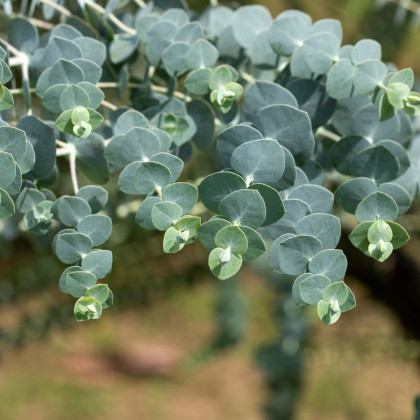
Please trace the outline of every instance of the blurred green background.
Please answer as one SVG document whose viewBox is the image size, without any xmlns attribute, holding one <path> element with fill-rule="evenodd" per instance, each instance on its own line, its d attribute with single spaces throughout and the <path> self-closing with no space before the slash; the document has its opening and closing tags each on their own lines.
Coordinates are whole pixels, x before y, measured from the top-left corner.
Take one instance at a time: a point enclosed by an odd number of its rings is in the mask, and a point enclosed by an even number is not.
<svg viewBox="0 0 420 420">
<path fill-rule="evenodd" d="M 264 418 L 263 409 L 268 394 L 265 380 L 255 362 L 255 350 L 283 332 L 274 320 L 273 313 L 276 303 L 282 296 L 268 287 L 264 274 L 252 267 L 245 267 L 237 281 L 220 282 L 212 279 L 206 266 L 207 253 L 196 243 L 177 255 L 164 255 L 161 250 L 161 234 L 144 231 L 134 225 L 133 215 L 115 209 L 118 217 L 108 244 L 114 255 L 115 264 L 110 280 L 117 303 L 98 321 L 79 325 L 73 320 L 72 299 L 59 293 L 57 282 L 63 267 L 50 252 L 49 244 L 37 241 L 29 235 L 12 242 L 8 241 L 14 231 L 2 230 L 0 267 L 0 420 L 14 420 L 29 417 L 33 420 L 123 419 L 160 420 L 254 420 Z M 278 417 L 279 419 L 316 420 L 397 420 L 414 418 L 413 399 L 420 391 L 419 363 L 420 358 L 419 325 L 415 305 L 406 313 L 385 293 L 379 293 L 373 278 L 395 270 L 398 274 L 387 281 L 398 291 L 398 284 L 407 281 L 405 274 L 395 269 L 402 261 L 410 261 L 419 292 L 420 284 L 416 263 L 420 247 L 416 216 L 410 214 L 402 223 L 411 230 L 412 239 L 406 248 L 379 268 L 357 252 L 349 264 L 373 269 L 360 278 L 353 272 L 345 279 L 356 293 L 358 308 L 342 317 L 337 325 L 324 327 L 310 310 L 302 314 L 303 320 L 309 324 L 308 339 L 302 353 L 302 377 L 295 379 L 300 386 L 293 417 Z M 344 26 L 345 42 L 352 43 L 367 37 L 378 40 L 383 46 L 384 59 L 393 61 L 401 68 L 411 66 L 420 75 L 420 31 L 415 24 L 419 19 L 388 1 L 360 0 L 260 0 L 275 16 L 283 10 L 295 8 L 309 13 L 314 19 L 339 18 Z M 200 164 L 209 165 L 208 156 L 198 155 L 196 163 L 189 166 L 185 177 L 193 179 Z M 196 0 L 190 4 L 200 11 L 205 5 L 202 1 Z M 111 193 L 116 195 L 115 185 L 110 185 Z"/>
</svg>

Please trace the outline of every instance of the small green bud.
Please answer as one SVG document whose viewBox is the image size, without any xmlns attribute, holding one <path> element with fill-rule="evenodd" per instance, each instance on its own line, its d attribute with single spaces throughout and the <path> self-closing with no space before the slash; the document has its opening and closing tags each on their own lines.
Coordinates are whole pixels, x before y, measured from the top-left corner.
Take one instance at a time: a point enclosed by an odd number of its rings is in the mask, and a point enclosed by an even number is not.
<svg viewBox="0 0 420 420">
<path fill-rule="evenodd" d="M 228 247 L 221 252 L 219 256 L 219 260 L 221 264 L 229 262 L 231 258 L 231 249 L 232 248 Z"/>
</svg>

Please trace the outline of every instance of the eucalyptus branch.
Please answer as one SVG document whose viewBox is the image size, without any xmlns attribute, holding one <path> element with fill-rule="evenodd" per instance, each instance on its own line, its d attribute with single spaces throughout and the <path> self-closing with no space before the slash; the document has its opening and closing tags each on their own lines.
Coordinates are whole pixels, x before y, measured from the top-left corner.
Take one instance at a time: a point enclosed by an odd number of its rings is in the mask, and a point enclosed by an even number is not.
<svg viewBox="0 0 420 420">
<path fill-rule="evenodd" d="M 146 3 L 142 0 L 133 0 L 135 4 L 136 3 L 140 8 L 144 8 L 146 7 Z"/>
<path fill-rule="evenodd" d="M 118 108 L 117 106 L 105 100 L 103 100 L 101 104 L 105 107 L 113 111 L 117 110 Z"/>
<path fill-rule="evenodd" d="M 56 10 L 63 15 L 67 17 L 73 16 L 72 15 L 72 14 L 69 10 L 62 6 L 50 0 L 39 0 L 39 2 L 51 7 L 52 8 Z"/>
<path fill-rule="evenodd" d="M 0 43 L 4 44 L 8 49 L 11 53 L 17 57 L 25 57 L 26 59 L 26 55 L 22 52 L 16 48 L 8 42 L 2 38 L 0 38 Z"/>
<path fill-rule="evenodd" d="M 122 30 L 127 33 L 132 35 L 136 35 L 137 34 L 136 30 L 126 25 L 120 20 L 112 13 L 107 14 L 108 21 L 109 20 Z M 100 14 L 103 15 L 105 14 L 105 9 L 91 0 L 84 0 L 84 3 Z"/>
<path fill-rule="evenodd" d="M 71 178 L 74 191 L 75 195 L 77 194 L 79 190 L 77 178 L 76 165 L 76 155 L 75 151 L 73 151 L 69 154 L 70 170 Z"/>
<path fill-rule="evenodd" d="M 338 141 L 342 138 L 339 135 L 321 126 L 321 127 L 318 128 L 315 133 L 316 135 L 320 135 L 335 141 Z"/>
</svg>

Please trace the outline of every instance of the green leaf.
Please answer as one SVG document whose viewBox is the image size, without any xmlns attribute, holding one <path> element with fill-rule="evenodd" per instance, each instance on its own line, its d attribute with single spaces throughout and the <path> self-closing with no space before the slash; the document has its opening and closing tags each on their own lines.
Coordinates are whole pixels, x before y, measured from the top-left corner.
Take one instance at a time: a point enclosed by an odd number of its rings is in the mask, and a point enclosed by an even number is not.
<svg viewBox="0 0 420 420">
<path fill-rule="evenodd" d="M 89 59 L 82 58 L 73 60 L 73 62 L 81 68 L 84 74 L 84 82 L 79 82 L 77 85 L 81 87 L 80 83 L 89 83 L 93 86 L 97 84 L 102 76 L 102 71 L 101 67 Z"/>
<path fill-rule="evenodd" d="M 327 276 L 333 283 L 343 280 L 347 267 L 347 260 L 344 254 L 341 250 L 329 249 L 318 252 L 309 263 L 308 269 L 310 273 L 317 274 L 321 274 Z"/>
<path fill-rule="evenodd" d="M 122 139 L 120 151 L 121 161 L 123 161 L 125 165 L 135 161 L 141 161 L 146 162 L 152 159 L 153 156 L 160 152 L 161 145 L 158 136 L 148 129 L 140 127 L 135 127 L 126 133 Z"/>
<path fill-rule="evenodd" d="M 89 95 L 81 87 L 74 85 L 70 85 L 63 91 L 60 97 L 60 106 L 62 111 L 73 109 L 79 106 L 88 107 L 90 103 Z M 76 124 L 73 119 L 72 120 L 73 123 Z"/>
<path fill-rule="evenodd" d="M 5 188 L 7 187 L 12 183 L 16 176 L 16 170 L 17 166 L 11 154 L 6 152 L 0 152 L 0 188 Z"/>
<path fill-rule="evenodd" d="M 330 191 L 323 187 L 316 185 L 311 185 L 302 185 L 293 190 L 289 195 L 288 199 L 299 199 L 307 203 L 310 208 L 312 213 L 329 213 L 332 208 L 334 200 L 334 195 Z"/>
<path fill-rule="evenodd" d="M 370 244 L 368 247 L 368 251 L 371 256 L 380 262 L 382 262 L 390 256 L 393 250 L 392 244 L 389 242 L 385 242 L 381 240 L 376 244 Z"/>
<path fill-rule="evenodd" d="M 240 226 L 241 231 L 245 234 L 248 242 L 248 248 L 245 254 L 242 255 L 243 261 L 247 261 L 255 259 L 263 255 L 266 250 L 266 247 L 263 239 L 259 233 L 255 230 L 249 227 L 245 226 Z"/>
<path fill-rule="evenodd" d="M 106 302 L 109 296 L 110 291 L 108 286 L 105 284 L 98 284 L 86 290 L 85 296 L 94 298 L 96 301 L 102 304 Z"/>
<path fill-rule="evenodd" d="M 174 37 L 174 42 L 182 42 L 186 43 L 191 46 L 198 40 L 204 37 L 203 26 L 198 22 L 189 22 L 179 28 Z"/>
<path fill-rule="evenodd" d="M 323 249 L 332 249 L 336 247 L 341 235 L 341 228 L 340 219 L 333 215 L 316 213 L 304 217 L 298 221 L 295 227 L 295 233 L 299 235 L 308 235 L 316 237 L 321 242 Z"/>
<path fill-rule="evenodd" d="M 0 219 L 3 218 L 7 218 L 11 216 L 15 213 L 15 207 L 13 201 L 9 195 L 6 191 L 0 188 Z"/>
<path fill-rule="evenodd" d="M 273 185 L 280 179 L 284 171 L 285 165 L 284 151 L 277 141 L 265 139 L 255 140 L 244 143 L 234 150 L 231 159 L 231 167 L 242 176 L 246 180 L 248 184 L 252 182 Z"/>
<path fill-rule="evenodd" d="M 393 247 L 393 249 L 398 249 L 405 245 L 408 241 L 410 238 L 408 234 L 404 228 L 398 224 L 394 222 L 387 221 L 387 223 L 390 227 L 392 231 L 393 237 L 392 235 L 391 243 Z"/>
<path fill-rule="evenodd" d="M 257 34 L 254 40 L 251 47 L 250 52 L 250 57 L 253 64 L 256 67 L 264 69 L 271 69 L 275 67 L 277 62 L 278 56 L 272 49 L 270 45 L 269 39 L 270 35 L 269 30 L 265 30 Z"/>
<path fill-rule="evenodd" d="M 382 220 L 388 220 L 392 221 L 396 219 L 398 215 L 398 209 L 397 205 L 393 199 L 388 195 L 384 193 L 380 192 L 375 192 L 364 198 L 357 207 L 355 213 L 356 219 L 360 222 Z"/>
<path fill-rule="evenodd" d="M 22 52 L 26 54 L 31 55 L 35 49 L 38 45 L 39 38 L 37 28 L 33 25 L 28 20 L 21 18 L 14 18 L 9 21 L 7 27 L 7 38 L 11 45 L 12 45 Z"/>
<path fill-rule="evenodd" d="M 77 231 L 86 235 L 92 240 L 93 246 L 99 246 L 106 242 L 109 238 L 111 234 L 112 230 L 112 220 L 107 216 L 100 214 L 95 214 L 86 216 L 77 223 L 76 229 Z"/>
<path fill-rule="evenodd" d="M 368 248 L 370 243 L 367 237 L 368 231 L 371 226 L 374 222 L 364 222 L 359 225 L 355 227 L 349 236 L 349 238 L 352 244 L 366 254 L 368 253 Z"/>
<path fill-rule="evenodd" d="M 84 80 L 84 74 L 81 68 L 71 61 L 64 59 L 60 58 L 51 68 L 48 77 L 49 87 L 58 84 L 75 84 Z"/>
<path fill-rule="evenodd" d="M 219 172 L 209 175 L 202 181 L 198 187 L 199 196 L 205 206 L 214 213 L 217 213 L 221 201 L 232 192 L 246 188 L 245 180 L 240 176 L 234 173 L 226 171 L 227 172 Z"/>
<path fill-rule="evenodd" d="M 383 240 L 385 242 L 391 242 L 393 234 L 391 228 L 386 222 L 382 220 L 378 220 L 369 227 L 367 236 L 370 243 L 379 243 L 380 240 Z"/>
<path fill-rule="evenodd" d="M 182 209 L 184 215 L 190 212 L 196 203 L 198 198 L 198 191 L 197 187 L 188 183 L 181 182 L 169 185 L 162 190 L 162 201 L 172 202 L 178 204 Z"/>
<path fill-rule="evenodd" d="M 389 149 L 382 145 L 378 145 L 362 150 L 355 155 L 351 163 L 351 171 L 354 176 L 372 178 L 379 183 L 387 182 L 396 178 L 400 170 L 400 165 L 396 156 Z"/>
<path fill-rule="evenodd" d="M 218 158 L 220 162 L 223 167 L 229 167 L 232 155 L 235 149 L 246 142 L 258 139 L 262 139 L 262 136 L 260 132 L 254 128 L 248 125 L 242 124 L 229 127 L 218 134 L 217 139 L 217 150 Z"/>
<path fill-rule="evenodd" d="M 388 84 L 389 85 L 395 83 L 402 83 L 408 86 L 408 87 L 410 91 L 413 87 L 414 83 L 414 74 L 412 69 L 411 68 L 408 68 L 401 70 L 396 73 L 389 79 Z"/>
<path fill-rule="evenodd" d="M 88 185 L 78 189 L 77 196 L 85 200 L 90 205 L 92 213 L 96 213 L 104 208 L 108 200 L 108 192 L 103 188 L 99 186 L 93 185 Z"/>
<path fill-rule="evenodd" d="M 209 86 L 211 90 L 214 90 L 227 84 L 233 81 L 233 78 L 231 73 L 228 67 L 224 65 L 222 65 L 213 70 L 209 82 Z"/>
<path fill-rule="evenodd" d="M 326 32 L 318 32 L 306 38 L 301 48 L 304 59 L 312 72 L 316 74 L 324 74 L 329 70 L 339 53 L 340 45 L 341 43 L 339 38 L 334 34 Z"/>
<path fill-rule="evenodd" d="M 89 205 L 86 201 L 79 197 L 63 196 L 58 200 L 56 208 L 56 215 L 59 221 L 65 225 L 71 227 L 76 225 L 85 217 L 91 214 L 91 209 Z"/>
<path fill-rule="evenodd" d="M 240 255 L 245 254 L 248 248 L 248 241 L 246 236 L 238 226 L 227 226 L 219 230 L 215 236 L 214 241 L 215 245 L 220 248 L 225 249 L 229 248 L 231 252 Z"/>
<path fill-rule="evenodd" d="M 209 90 L 209 83 L 210 77 L 212 73 L 212 70 L 208 68 L 197 68 L 197 69 L 189 73 L 186 79 L 184 84 L 186 89 L 193 94 L 202 96 L 207 94 Z"/>
<path fill-rule="evenodd" d="M 119 116 L 114 125 L 114 135 L 121 135 L 125 134 L 133 128 L 136 127 L 149 128 L 149 124 L 147 120 L 143 114 L 137 111 L 133 110 L 128 110 Z"/>
<path fill-rule="evenodd" d="M 351 52 L 351 58 L 352 62 L 356 65 L 360 64 L 365 61 L 374 59 L 376 60 L 380 60 L 382 55 L 381 46 L 377 41 L 370 39 L 363 39 L 356 43 Z"/>
<path fill-rule="evenodd" d="M 303 280 L 299 282 L 299 293 L 300 297 L 305 303 L 313 305 L 317 305 L 323 295 L 324 290 L 331 284 L 329 278 L 323 275 L 312 275 Z"/>
<path fill-rule="evenodd" d="M 153 225 L 159 230 L 163 231 L 168 229 L 170 227 L 182 217 L 183 213 L 182 207 L 175 203 L 171 202 L 164 201 L 162 202 L 158 202 L 153 205 L 151 213 L 151 217 Z"/>
<path fill-rule="evenodd" d="M 322 298 L 326 301 L 328 301 L 333 307 L 336 300 L 340 307 L 345 303 L 348 297 L 348 288 L 343 281 L 339 281 L 331 284 L 323 290 L 322 294 Z"/>
<path fill-rule="evenodd" d="M 204 39 L 199 39 L 192 45 L 187 54 L 186 59 L 188 68 L 192 69 L 196 69 L 213 66 L 216 62 L 219 56 L 219 52 L 211 43 Z"/>
<path fill-rule="evenodd" d="M 86 254 L 92 250 L 93 244 L 92 240 L 86 235 L 79 233 L 66 233 L 60 234 L 60 231 L 56 237 L 55 245 L 53 249 L 61 262 L 68 264 L 73 264 L 79 261 Z"/>
<path fill-rule="evenodd" d="M 18 211 L 22 213 L 26 213 L 27 212 L 40 203 L 45 200 L 44 194 L 40 191 L 36 189 L 30 188 L 23 188 L 19 194 L 16 200 L 16 206 Z"/>
<path fill-rule="evenodd" d="M 389 103 L 395 108 L 400 109 L 404 108 L 404 102 L 410 94 L 410 88 L 406 84 L 399 82 L 394 82 L 396 83 L 391 83 L 387 85 L 386 92 Z"/>
<path fill-rule="evenodd" d="M 352 291 L 347 286 L 348 292 L 348 296 L 346 302 L 344 303 L 340 306 L 341 312 L 345 312 L 350 310 L 354 308 L 356 305 L 356 300 L 354 295 Z"/>
<path fill-rule="evenodd" d="M 154 224 L 153 224 L 151 215 L 152 209 L 154 204 L 162 201 L 161 198 L 152 196 L 145 199 L 141 204 L 137 211 L 135 218 L 135 222 L 142 227 L 147 229 L 154 230 L 155 228 Z"/>
<path fill-rule="evenodd" d="M 251 227 L 252 228 L 256 228 L 260 226 L 264 223 L 266 216 L 266 211 L 264 201 L 258 191 L 252 190 L 239 190 L 231 193 L 222 200 L 219 206 L 219 213 L 233 223 Z"/>
<path fill-rule="evenodd" d="M 171 171 L 164 165 L 159 163 L 153 162 L 144 162 L 138 165 L 133 175 L 132 181 L 135 191 L 139 194 L 147 194 L 160 188 L 162 188 L 168 184 L 171 178 Z M 120 176 L 120 181 L 122 175 L 124 171 Z"/>
<path fill-rule="evenodd" d="M 60 277 L 59 282 L 59 286 L 61 291 L 65 293 L 69 293 L 69 291 L 67 289 L 66 282 L 67 278 L 67 274 L 74 272 L 81 272 L 84 270 L 79 266 L 72 266 L 67 268 L 66 268 Z"/>
<path fill-rule="evenodd" d="M 93 250 L 83 257 L 81 263 L 81 267 L 87 272 L 94 274 L 97 279 L 101 279 L 107 276 L 111 272 L 112 264 L 112 252 L 108 250 Z"/>
<path fill-rule="evenodd" d="M 247 121 L 255 122 L 255 119 L 258 111 L 266 106 L 280 104 L 289 105 L 298 109 L 298 104 L 296 98 L 291 93 L 291 92 L 278 84 L 266 81 L 256 81 L 249 86 L 246 91 L 243 103 L 242 110 Z M 250 141 L 262 137 L 262 136 L 249 138 Z M 232 128 L 238 127 L 237 125 Z M 250 128 L 249 126 L 243 126 Z M 224 131 L 230 130 L 228 129 Z"/>
<path fill-rule="evenodd" d="M 101 114 L 100 114 L 93 109 L 91 108 L 87 108 L 89 113 L 89 124 L 92 126 L 92 130 L 95 130 L 103 121 L 104 120 Z"/>
<path fill-rule="evenodd" d="M 197 235 L 200 242 L 205 249 L 211 252 L 216 246 L 214 242 L 214 239 L 217 233 L 223 228 L 231 225 L 229 221 L 222 219 L 215 218 L 210 220 L 207 222 L 202 224 L 198 230 Z"/>
<path fill-rule="evenodd" d="M 17 128 L 12 127 L 0 127 L 0 151 L 5 152 L 11 154 L 13 158 L 18 165 L 22 162 L 25 156 L 27 147 L 25 132 Z"/>
<path fill-rule="evenodd" d="M 261 226 L 264 227 L 272 224 L 279 220 L 285 214 L 285 210 L 284 205 L 279 193 L 273 188 L 267 185 L 258 183 L 249 186 L 249 189 L 254 189 L 258 191 L 262 198 L 263 198 L 266 210 L 266 216 L 265 220 Z"/>
<path fill-rule="evenodd" d="M 308 14 L 297 11 L 289 10 L 281 13 L 273 22 L 269 30 L 269 41 L 274 51 L 281 56 L 290 56 L 299 45 L 301 45 L 309 33 L 312 21 Z"/>
<path fill-rule="evenodd" d="M 353 90 L 353 83 L 354 67 L 350 60 L 346 58 L 343 58 L 338 61 L 332 66 L 327 75 L 327 82 L 326 87 L 328 95 L 332 98 L 339 99 L 345 99 L 351 97 Z"/>
<path fill-rule="evenodd" d="M 238 8 L 235 12 L 233 18 L 233 31 L 235 38 L 240 45 L 245 48 L 249 48 L 252 44 L 259 33 L 269 27 L 272 21 L 271 15 L 266 7 L 258 5 L 250 5 Z"/>
<path fill-rule="evenodd" d="M 276 239 L 281 235 L 287 233 L 292 233 L 295 231 L 295 227 L 299 220 L 300 220 L 311 213 L 311 209 L 306 203 L 301 200 L 293 199 L 288 200 L 284 200 L 285 214 L 280 220 L 271 225 L 266 227 L 266 229 L 272 239 Z"/>
<path fill-rule="evenodd" d="M 10 108 L 14 105 L 14 100 L 12 95 L 10 91 L 5 87 L 3 87 L 4 96 L 0 102 L 0 111 L 9 109 Z"/>
<path fill-rule="evenodd" d="M 325 325 L 330 325 L 336 322 L 339 318 L 341 314 L 341 310 L 339 307 L 337 311 L 334 311 L 331 307 L 330 303 L 324 300 L 320 300 L 318 303 L 317 308 L 317 312 L 319 317 Z"/>
<path fill-rule="evenodd" d="M 362 96 L 367 96 L 373 93 L 380 83 L 381 84 L 383 82 L 388 72 L 386 65 L 382 62 L 378 60 L 374 59 L 370 59 L 362 62 L 356 66 L 354 75 L 353 80 L 354 86 L 357 93 Z"/>
<path fill-rule="evenodd" d="M 366 178 L 356 178 L 345 182 L 339 186 L 335 192 L 335 198 L 338 204 L 346 211 L 352 214 L 354 214 L 359 203 L 366 197 L 370 194 L 376 192 L 377 189 L 376 184 L 372 179 Z"/>
<path fill-rule="evenodd" d="M 146 56 L 151 65 L 158 66 L 162 53 L 165 49 L 173 40 L 178 28 L 173 22 L 169 21 L 159 21 L 154 24 L 150 26 L 146 34 Z"/>
<path fill-rule="evenodd" d="M 393 117 L 394 116 L 396 111 L 389 101 L 387 93 L 385 92 L 382 96 L 379 103 L 379 115 L 380 121 L 384 121 L 389 119 Z"/>
<path fill-rule="evenodd" d="M 300 306 L 304 306 L 309 305 L 304 301 L 303 301 L 301 296 L 300 293 L 300 283 L 308 278 L 313 276 L 313 274 L 309 273 L 303 273 L 294 280 L 292 288 L 292 297 L 295 304 Z"/>
<path fill-rule="evenodd" d="M 270 105 L 261 109 L 256 116 L 256 123 L 257 127 L 262 133 L 265 138 L 272 138 L 277 140 L 280 144 L 288 149 L 292 154 L 295 157 L 308 148 L 311 143 L 312 131 L 311 122 L 307 113 L 288 105 Z"/>
<path fill-rule="evenodd" d="M 74 43 L 75 41 L 80 49 L 81 49 L 83 58 L 91 60 L 99 66 L 102 67 L 105 61 L 107 54 L 105 44 L 97 40 L 92 37 L 86 36 L 82 37 L 74 38 Z"/>
<path fill-rule="evenodd" d="M 285 240 L 278 245 L 277 250 L 278 264 L 280 268 L 285 274 L 294 275 L 300 275 L 305 271 L 309 262 L 315 255 L 321 251 L 322 247 L 321 242 L 314 237 L 305 235 L 298 235 Z"/>
<path fill-rule="evenodd" d="M 185 246 L 185 242 L 179 240 L 179 236 L 180 232 L 176 229 L 173 227 L 168 227 L 170 228 L 166 230 L 164 237 L 163 244 L 163 248 L 164 252 L 169 253 L 175 253 L 179 251 Z"/>
<path fill-rule="evenodd" d="M 97 280 L 94 274 L 83 271 L 69 271 L 66 276 L 66 289 L 68 293 L 77 298 L 83 296 L 88 289 L 96 284 Z"/>
<path fill-rule="evenodd" d="M 221 254 L 225 252 L 225 250 L 221 248 L 216 248 L 211 251 L 209 258 L 209 266 L 214 276 L 221 280 L 227 279 L 231 277 L 238 272 L 242 264 L 242 260 L 241 256 L 233 253 L 230 253 L 228 261 L 224 262 L 221 261 Z"/>
<path fill-rule="evenodd" d="M 110 60 L 113 64 L 117 64 L 121 63 L 125 61 L 133 54 L 137 47 L 138 43 L 138 39 L 137 35 L 133 35 L 122 33 L 114 36 L 114 38 L 110 44 L 108 53 Z"/>
<path fill-rule="evenodd" d="M 100 319 L 102 312 L 102 308 L 101 303 L 97 301 L 91 297 L 80 297 L 75 304 L 74 310 L 75 316 L 77 321 L 86 321 L 92 319 Z"/>
<path fill-rule="evenodd" d="M 171 44 L 166 47 L 162 54 L 162 61 L 164 65 L 165 69 L 169 75 L 173 77 L 177 77 L 184 73 L 188 70 L 187 57 L 190 48 L 188 44 L 184 42 L 176 42 Z"/>
<path fill-rule="evenodd" d="M 345 136 L 337 142 L 329 149 L 328 153 L 331 162 L 335 169 L 336 169 L 341 173 L 345 175 L 351 175 L 351 164 L 352 160 L 357 153 L 361 151 L 370 147 L 370 143 L 366 138 L 359 136 Z"/>
</svg>

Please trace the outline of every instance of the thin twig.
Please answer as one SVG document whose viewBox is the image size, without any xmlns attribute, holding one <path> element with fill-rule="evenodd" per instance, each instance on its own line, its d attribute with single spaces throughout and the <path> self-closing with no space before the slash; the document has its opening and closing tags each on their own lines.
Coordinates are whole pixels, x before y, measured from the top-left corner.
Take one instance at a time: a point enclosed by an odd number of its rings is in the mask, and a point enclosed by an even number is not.
<svg viewBox="0 0 420 420">
<path fill-rule="evenodd" d="M 57 148 L 56 151 L 56 156 L 58 157 L 62 156 L 66 156 L 70 154 L 71 153 L 71 149 L 66 147 L 67 148 Z"/>
<path fill-rule="evenodd" d="M 77 194 L 79 190 L 77 178 L 76 165 L 76 155 L 73 151 L 69 156 L 70 168 L 71 178 L 75 195 Z"/>
<path fill-rule="evenodd" d="M 39 2 L 51 7 L 52 8 L 56 10 L 62 14 L 67 17 L 69 17 L 72 15 L 71 12 L 64 7 L 50 0 L 39 0 Z"/>
<path fill-rule="evenodd" d="M 323 136 L 335 141 L 339 141 L 342 137 L 339 135 L 331 131 L 324 128 L 325 127 L 320 127 L 316 130 L 316 134 L 319 135 Z"/>
<path fill-rule="evenodd" d="M 146 7 L 146 3 L 142 0 L 133 0 L 135 4 L 136 3 L 140 8 L 144 8 Z"/>
<path fill-rule="evenodd" d="M 33 24 L 35 26 L 44 29 L 48 30 L 52 30 L 55 26 L 54 24 L 38 19 L 32 18 L 28 18 L 29 22 Z"/>
<path fill-rule="evenodd" d="M 107 16 L 108 19 L 118 27 L 128 34 L 135 35 L 137 34 L 136 30 L 126 25 L 120 20 L 112 13 L 109 13 Z M 99 14 L 104 15 L 105 13 L 105 9 L 91 0 L 84 0 L 85 4 L 87 5 L 99 13 Z"/>
<path fill-rule="evenodd" d="M 11 53 L 18 57 L 22 57 L 23 55 L 26 59 L 26 55 L 12 45 L 8 42 L 2 38 L 0 38 L 0 42 L 6 46 Z"/>
<path fill-rule="evenodd" d="M 64 142 L 57 139 L 55 141 L 57 145 L 63 148 L 71 149 L 70 148 L 70 144 Z"/>
<path fill-rule="evenodd" d="M 113 111 L 117 110 L 118 108 L 117 106 L 105 100 L 103 100 L 101 104 L 105 107 Z"/>
</svg>

